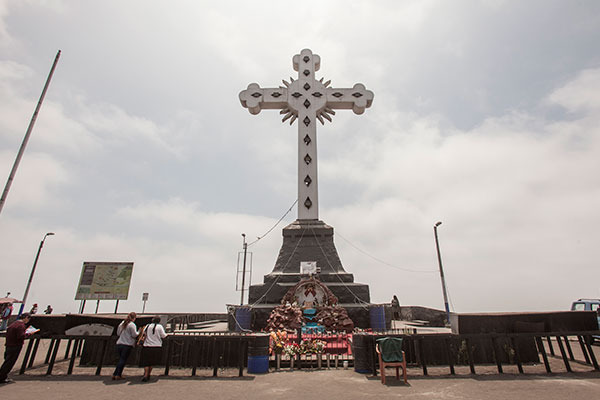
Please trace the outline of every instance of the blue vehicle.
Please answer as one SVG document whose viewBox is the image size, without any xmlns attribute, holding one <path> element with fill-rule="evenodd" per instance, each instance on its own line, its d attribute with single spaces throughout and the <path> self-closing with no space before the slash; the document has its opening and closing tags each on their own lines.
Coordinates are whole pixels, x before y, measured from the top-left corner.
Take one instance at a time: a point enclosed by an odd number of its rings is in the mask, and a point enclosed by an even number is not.
<svg viewBox="0 0 600 400">
<path fill-rule="evenodd" d="M 600 326 L 600 299 L 579 299 L 572 303 L 571 310 L 574 311 L 594 311 L 597 313 L 598 323 L 599 328 Z M 600 341 L 600 335 L 593 336 L 594 341 Z"/>
</svg>

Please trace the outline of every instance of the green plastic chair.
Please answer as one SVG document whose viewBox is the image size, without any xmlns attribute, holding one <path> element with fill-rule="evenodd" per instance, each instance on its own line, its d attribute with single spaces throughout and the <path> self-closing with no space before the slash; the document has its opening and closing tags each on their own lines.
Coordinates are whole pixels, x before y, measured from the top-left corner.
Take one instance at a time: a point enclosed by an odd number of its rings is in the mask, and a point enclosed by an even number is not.
<svg viewBox="0 0 600 400">
<path fill-rule="evenodd" d="M 407 369 L 405 355 L 404 351 L 402 349 L 402 345 L 403 339 L 395 337 L 384 337 L 386 338 L 377 339 L 376 344 L 376 350 L 378 354 L 382 384 L 385 384 L 386 379 L 385 372 L 386 367 L 396 367 L 396 377 L 399 381 L 399 368 L 403 368 L 403 373 L 404 383 L 407 384 Z"/>
</svg>

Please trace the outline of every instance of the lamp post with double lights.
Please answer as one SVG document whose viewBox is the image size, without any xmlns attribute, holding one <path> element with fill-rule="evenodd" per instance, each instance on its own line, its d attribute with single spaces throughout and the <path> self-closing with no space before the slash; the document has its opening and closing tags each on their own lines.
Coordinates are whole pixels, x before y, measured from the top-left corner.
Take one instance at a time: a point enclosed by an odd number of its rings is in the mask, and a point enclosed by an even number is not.
<svg viewBox="0 0 600 400">
<path fill-rule="evenodd" d="M 45 241 L 48 236 L 56 235 L 52 232 L 47 232 L 44 236 L 39 246 L 33 265 L 29 278 L 23 297 L 21 306 L 18 315 L 20 316 L 23 312 L 27 298 L 30 288 L 32 281 L 40 255 L 42 249 Z"/>
<path fill-rule="evenodd" d="M 437 227 L 443 223 L 439 221 L 434 224 L 434 232 L 438 261 L 440 274 L 443 293 L 445 309 L 447 318 L 448 324 L 450 324 L 450 313 L 447 293 L 444 273 L 443 271 L 442 262 L 438 238 Z"/>
</svg>

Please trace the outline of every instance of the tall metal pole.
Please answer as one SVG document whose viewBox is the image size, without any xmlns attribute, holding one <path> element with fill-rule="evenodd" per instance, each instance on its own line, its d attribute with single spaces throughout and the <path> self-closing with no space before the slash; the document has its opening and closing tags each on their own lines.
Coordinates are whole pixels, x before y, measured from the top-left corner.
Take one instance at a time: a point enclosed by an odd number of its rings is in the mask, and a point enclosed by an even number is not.
<svg viewBox="0 0 600 400">
<path fill-rule="evenodd" d="M 445 279 L 443 269 L 438 237 L 437 231 L 437 227 L 443 223 L 441 222 L 436 222 L 434 226 L 434 232 L 437 254 L 440 274 L 443 293 L 445 307 L 447 318 L 448 324 L 450 324 L 450 313 L 447 293 Z"/>
<path fill-rule="evenodd" d="M 242 232 L 243 240 L 243 248 L 244 252 L 243 257 L 243 266 L 242 277 L 241 294 L 241 298 L 240 305 L 243 305 L 244 297 L 245 278 L 246 268 L 247 247 L 246 239 L 246 235 Z"/>
<path fill-rule="evenodd" d="M 36 255 L 25 291 L 23 296 L 22 303 L 18 315 L 20 316 L 23 312 L 32 281 L 36 268 L 38 260 L 46 238 L 55 234 L 51 232 L 47 232 L 44 236 L 42 241 L 41 241 Z"/>
<path fill-rule="evenodd" d="M 28 127 L 24 138 L 17 155 L 0 199 L 0 213 L 1 213 L 17 169 L 26 147 L 42 103 L 46 94 L 49 85 L 54 72 L 61 53 L 60 49 L 56 56 L 40 97 Z"/>
</svg>

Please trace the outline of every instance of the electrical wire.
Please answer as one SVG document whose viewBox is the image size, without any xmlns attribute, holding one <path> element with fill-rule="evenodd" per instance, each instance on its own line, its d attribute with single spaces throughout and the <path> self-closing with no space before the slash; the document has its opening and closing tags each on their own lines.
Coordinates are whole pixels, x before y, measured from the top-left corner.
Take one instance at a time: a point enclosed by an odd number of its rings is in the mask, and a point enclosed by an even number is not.
<svg viewBox="0 0 600 400">
<path fill-rule="evenodd" d="M 278 224 L 289 214 L 298 201 L 298 199 L 296 199 L 293 203 L 280 219 L 265 233 L 261 236 L 257 237 L 257 239 L 252 242 L 247 244 L 247 247 L 249 247 L 256 243 L 268 235 L 271 231 L 275 229 Z"/>
<path fill-rule="evenodd" d="M 367 302 L 358 297 L 350 288 L 341 278 L 337 273 L 333 275 L 335 275 L 349 292 L 353 295 L 356 300 L 358 300 L 358 304 L 365 309 L 367 309 L 368 308 L 364 305 L 366 304 L 367 305 L 371 304 Z M 333 270 L 335 269 L 334 268 L 321 245 L 317 235 L 315 233 L 313 228 L 312 227 L 310 228 L 315 238 L 317 243 L 327 262 L 331 268 Z"/>
<path fill-rule="evenodd" d="M 450 293 L 449 287 L 448 286 L 446 282 L 446 289 L 450 305 L 451 309 L 454 311 L 455 311 L 455 307 L 454 307 Z"/>
<path fill-rule="evenodd" d="M 361 253 L 374 260 L 378 262 L 387 266 L 408 272 L 417 273 L 436 273 L 438 270 L 419 270 L 406 268 L 391 264 L 376 257 L 372 255 L 361 249 L 352 243 L 342 235 L 340 234 L 338 229 L 336 229 L 336 235 L 340 237 L 352 247 Z"/>
<path fill-rule="evenodd" d="M 300 239 L 297 241 L 296 245 L 292 251 L 282 270 L 276 277 L 265 293 L 256 301 L 251 305 L 250 304 L 250 308 L 254 308 L 262 299 L 266 297 L 266 296 L 278 281 L 285 271 L 289 264 L 299 245 L 306 231 L 306 228 L 304 228 L 301 235 Z"/>
</svg>

